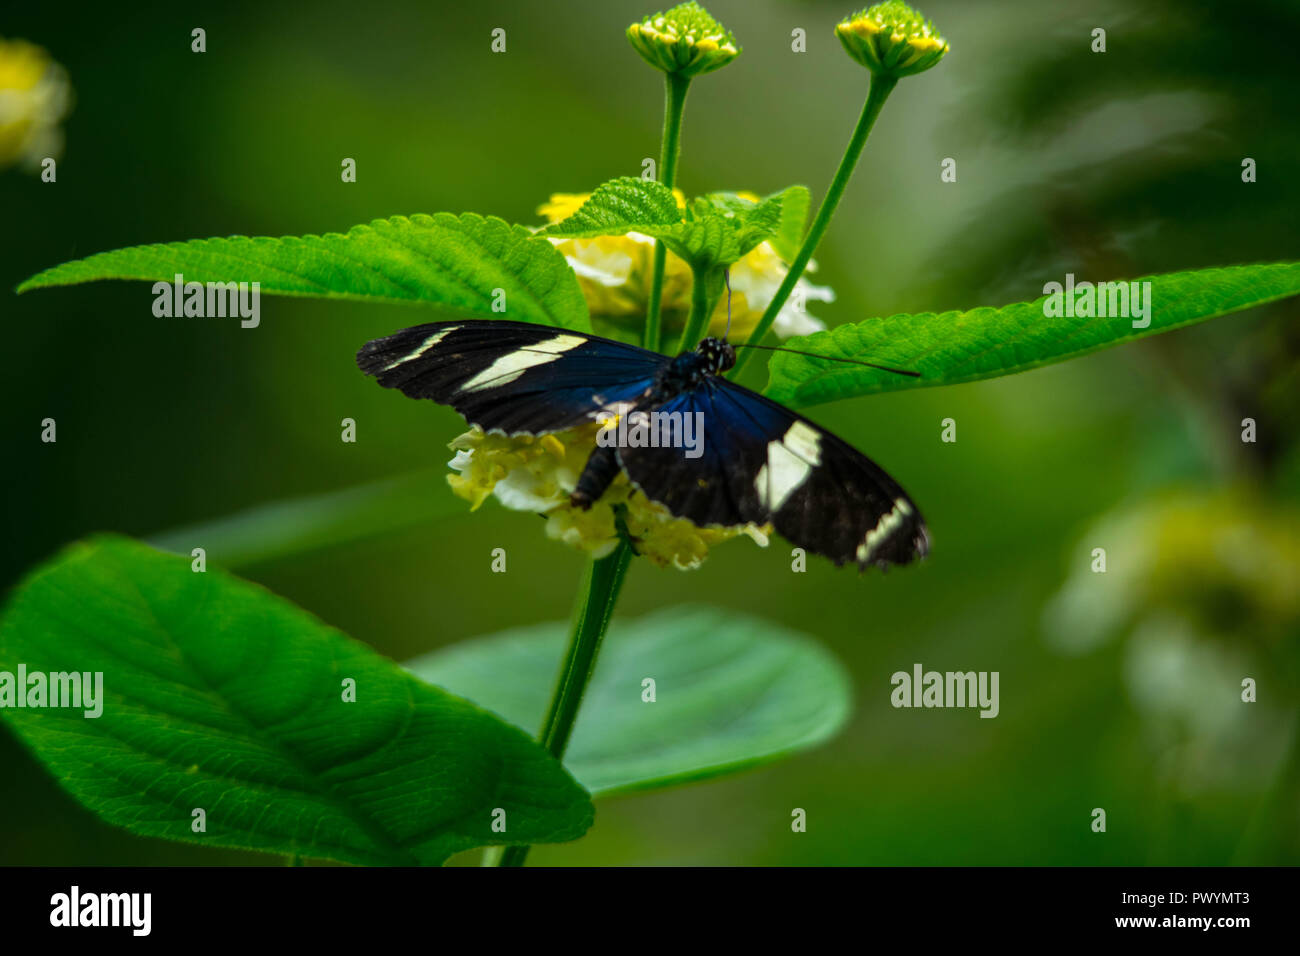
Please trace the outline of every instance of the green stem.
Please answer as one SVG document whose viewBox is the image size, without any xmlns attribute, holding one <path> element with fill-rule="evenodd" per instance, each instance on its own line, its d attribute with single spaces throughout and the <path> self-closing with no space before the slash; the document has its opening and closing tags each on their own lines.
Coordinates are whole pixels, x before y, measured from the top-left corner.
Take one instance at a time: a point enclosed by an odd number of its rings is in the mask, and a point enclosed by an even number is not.
<svg viewBox="0 0 1300 956">
<path fill-rule="evenodd" d="M 658 180 L 670 189 L 675 187 L 683 115 L 690 79 L 674 73 L 667 73 L 665 77 L 665 113 L 658 172 Z M 661 334 L 661 300 L 667 250 L 663 242 L 656 240 L 652 275 L 643 340 L 644 348 L 659 351 Z"/>
<path fill-rule="evenodd" d="M 898 81 L 894 78 L 873 75 L 866 100 L 849 143 L 826 195 L 800 248 L 783 281 L 748 340 L 749 344 L 759 344 L 770 329 L 807 265 L 823 236 L 852 175 L 869 134 L 886 100 Z M 741 350 L 730 377 L 736 378 L 754 350 Z"/>
<path fill-rule="evenodd" d="M 687 322 L 676 350 L 679 353 L 696 346 L 703 335 L 716 304 L 716 299 L 710 299 L 707 278 L 707 269 L 693 268 L 692 295 L 691 308 Z"/>
<path fill-rule="evenodd" d="M 582 591 L 574 613 L 569 645 L 538 741 L 558 760 L 562 760 L 592 672 L 600 645 L 613 612 L 632 554 L 631 545 L 621 538 L 618 546 L 609 556 L 589 562 Z M 521 866 L 529 851 L 529 846 L 510 846 L 501 856 L 498 866 Z"/>
</svg>

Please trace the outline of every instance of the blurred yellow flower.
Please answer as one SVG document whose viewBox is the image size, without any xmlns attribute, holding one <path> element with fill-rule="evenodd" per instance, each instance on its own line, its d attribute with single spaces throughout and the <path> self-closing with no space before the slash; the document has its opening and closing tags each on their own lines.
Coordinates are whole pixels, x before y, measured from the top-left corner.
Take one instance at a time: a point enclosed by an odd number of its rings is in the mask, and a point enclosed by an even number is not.
<svg viewBox="0 0 1300 956">
<path fill-rule="evenodd" d="M 689 570 L 700 566 L 712 546 L 742 534 L 766 547 L 771 528 L 753 526 L 699 528 L 686 519 L 676 518 L 635 489 L 622 473 L 589 511 L 571 506 L 569 499 L 590 453 L 596 448 L 597 423 L 572 430 L 539 437 L 487 434 L 476 428 L 458 437 L 449 445 L 457 454 L 449 464 L 454 472 L 447 477 L 452 490 L 476 509 L 491 495 L 509 509 L 540 514 L 546 518 L 547 535 L 600 558 L 610 553 L 619 541 L 615 508 L 622 505 L 625 526 L 638 552 L 660 566 Z"/>
<path fill-rule="evenodd" d="M 20 162 L 27 170 L 36 171 L 44 158 L 58 158 L 62 151 L 63 135 L 59 124 L 70 108 L 71 90 L 66 73 L 42 48 L 22 40 L 6 40 L 0 36 L 0 169 Z"/>
<path fill-rule="evenodd" d="M 653 268 L 654 239 L 634 231 L 623 236 L 550 240 L 564 255 L 576 273 L 598 332 L 618 338 L 618 331 L 639 332 L 646 313 Z M 769 243 L 764 242 L 730 267 L 732 340 L 743 340 L 752 331 L 787 273 L 786 264 Z M 802 277 L 775 320 L 774 331 L 782 338 L 822 331 L 826 324 L 806 312 L 806 302 L 834 302 L 834 292 L 828 287 L 814 285 Z M 665 264 L 662 303 L 663 328 L 680 333 L 689 313 L 692 276 L 688 263 L 669 252 Z M 580 208 L 591 194 L 555 194 L 537 210 L 550 224 L 566 219 Z M 727 303 L 725 295 L 712 316 L 708 334 L 723 336 L 727 320 Z M 685 195 L 674 189 L 680 207 L 685 207 Z M 756 203 L 760 198 L 750 193 L 737 194 Z M 815 270 L 815 263 L 809 262 L 808 272 Z"/>
<path fill-rule="evenodd" d="M 1073 553 L 1074 572 L 1044 610 L 1043 621 L 1048 643 L 1063 653 L 1080 656 L 1112 640 L 1122 640 L 1122 672 L 1128 693 L 1143 722 L 1143 735 L 1154 754 L 1153 769 L 1185 792 L 1266 786 L 1293 738 L 1294 686 L 1275 679 L 1279 664 L 1294 660 L 1300 627 L 1300 514 L 1292 505 L 1259 498 L 1247 486 L 1214 490 L 1170 489 L 1113 511 L 1088 531 Z M 1104 550 L 1109 566 L 1103 574 L 1096 548 Z M 1254 683 L 1269 690 L 1255 698 Z"/>
<path fill-rule="evenodd" d="M 1259 500 L 1243 488 L 1214 493 L 1174 489 L 1106 516 L 1085 537 L 1089 549 L 1103 544 L 1112 562 L 1120 562 L 1122 573 L 1094 574 L 1091 562 L 1081 562 L 1045 611 L 1048 632 L 1057 648 L 1076 653 L 1087 651 L 1132 628 L 1138 618 L 1158 611 L 1172 613 L 1194 624 L 1199 631 L 1231 643 L 1279 647 L 1300 629 L 1300 513 L 1291 507 Z"/>
</svg>

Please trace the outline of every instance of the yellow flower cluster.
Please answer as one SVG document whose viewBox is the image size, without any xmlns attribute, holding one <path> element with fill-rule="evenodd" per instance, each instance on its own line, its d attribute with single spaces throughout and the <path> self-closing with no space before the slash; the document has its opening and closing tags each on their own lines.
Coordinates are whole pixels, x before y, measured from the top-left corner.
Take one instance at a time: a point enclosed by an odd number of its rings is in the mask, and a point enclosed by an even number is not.
<svg viewBox="0 0 1300 956">
<path fill-rule="evenodd" d="M 65 71 L 41 48 L 25 41 L 0 39 L 0 169 L 20 162 L 28 170 L 37 170 L 44 158 L 56 158 L 61 154 L 63 139 L 59 123 L 68 110 L 71 97 L 70 87 Z"/>
<path fill-rule="evenodd" d="M 699 566 L 713 546 L 743 533 L 765 547 L 771 527 L 697 527 L 688 520 L 676 518 L 635 489 L 622 474 L 588 511 L 572 506 L 568 499 L 590 454 L 595 448 L 598 423 L 572 430 L 538 437 L 487 434 L 476 428 L 460 436 L 449 445 L 457 454 L 449 464 L 455 473 L 447 477 L 452 490 L 476 509 L 491 495 L 507 508 L 544 515 L 548 536 L 600 558 L 610 553 L 619 541 L 616 507 L 622 514 L 626 530 L 638 552 L 660 566 L 689 570 Z"/>
<path fill-rule="evenodd" d="M 612 337 L 638 339 L 647 308 L 653 268 L 654 239 L 634 232 L 619 236 L 607 236 L 588 239 L 551 239 L 575 271 L 598 332 Z M 753 330 L 786 275 L 787 266 L 770 244 L 765 241 L 730 267 L 731 303 L 731 340 L 744 340 Z M 834 292 L 828 287 L 814 285 L 801 277 L 775 320 L 774 331 L 782 338 L 822 331 L 826 325 L 802 308 L 809 301 L 834 302 Z M 692 277 L 688 263 L 669 252 L 666 259 L 661 307 L 665 330 L 682 331 L 689 313 Z M 549 223 L 561 222 L 577 211 L 591 194 L 555 194 L 537 210 Z M 720 337 L 726 328 L 728 304 L 724 295 L 711 319 L 708 333 Z M 679 205 L 685 207 L 685 195 L 675 190 Z M 740 197 L 757 202 L 760 197 L 742 192 Z M 808 272 L 815 270 L 815 263 L 809 262 Z"/>
</svg>

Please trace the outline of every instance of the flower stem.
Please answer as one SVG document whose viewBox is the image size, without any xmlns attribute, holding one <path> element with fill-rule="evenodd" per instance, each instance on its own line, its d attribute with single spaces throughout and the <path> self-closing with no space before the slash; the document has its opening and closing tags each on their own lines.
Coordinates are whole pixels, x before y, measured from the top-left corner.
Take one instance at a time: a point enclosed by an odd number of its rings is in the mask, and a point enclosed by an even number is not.
<svg viewBox="0 0 1300 956">
<path fill-rule="evenodd" d="M 665 113 L 658 172 L 658 180 L 670 189 L 674 188 L 679 155 L 682 120 L 690 78 L 667 72 L 665 76 Z M 643 340 L 644 347 L 657 352 L 660 348 L 661 328 L 661 302 L 667 250 L 663 242 L 656 240 L 652 275 Z"/>
<path fill-rule="evenodd" d="M 748 340 L 749 344 L 759 344 L 770 329 L 821 240 L 852 175 L 869 134 L 886 100 L 898 82 L 896 78 L 873 75 L 867 97 L 851 138 L 826 195 L 800 248 L 783 281 Z M 754 350 L 741 350 L 730 377 L 736 378 Z"/>
<path fill-rule="evenodd" d="M 621 538 L 617 548 L 607 557 L 589 562 L 572 623 L 569 645 L 538 741 L 557 761 L 562 759 L 578 715 L 584 693 L 592 673 L 599 648 L 613 612 L 632 554 L 631 545 Z M 529 846 L 510 846 L 501 856 L 498 866 L 522 866 L 529 851 Z"/>
<path fill-rule="evenodd" d="M 717 301 L 709 296 L 707 277 L 707 268 L 693 268 L 692 295 L 691 308 L 687 322 L 677 347 L 679 353 L 696 346 L 703 335 Z"/>
</svg>

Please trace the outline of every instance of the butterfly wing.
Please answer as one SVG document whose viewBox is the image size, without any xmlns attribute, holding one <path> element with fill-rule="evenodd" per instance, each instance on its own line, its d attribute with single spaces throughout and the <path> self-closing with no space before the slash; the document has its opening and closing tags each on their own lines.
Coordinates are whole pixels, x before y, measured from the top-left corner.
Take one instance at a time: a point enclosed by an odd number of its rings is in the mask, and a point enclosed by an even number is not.
<svg viewBox="0 0 1300 956">
<path fill-rule="evenodd" d="M 777 531 L 795 545 L 832 559 L 837 565 L 853 560 L 861 567 L 908 563 L 927 554 L 930 539 L 919 510 L 898 484 L 876 464 L 830 432 L 763 396 L 716 377 L 674 398 L 655 410 L 694 416 L 703 437 L 699 457 L 687 457 L 683 448 L 619 447 L 619 459 L 630 480 L 651 499 L 698 525 L 772 524 Z"/>
<path fill-rule="evenodd" d="M 412 398 L 426 398 L 452 407 L 475 426 L 509 435 L 549 433 L 596 421 L 611 404 L 632 401 L 644 394 L 667 359 L 662 355 L 620 342 L 563 329 L 501 320 L 467 320 L 423 324 L 365 344 L 357 354 L 358 366 L 385 387 L 396 388 Z"/>
</svg>

